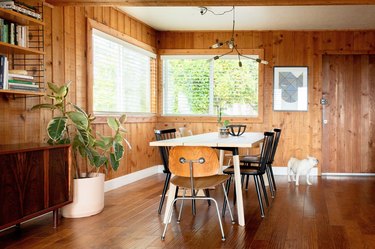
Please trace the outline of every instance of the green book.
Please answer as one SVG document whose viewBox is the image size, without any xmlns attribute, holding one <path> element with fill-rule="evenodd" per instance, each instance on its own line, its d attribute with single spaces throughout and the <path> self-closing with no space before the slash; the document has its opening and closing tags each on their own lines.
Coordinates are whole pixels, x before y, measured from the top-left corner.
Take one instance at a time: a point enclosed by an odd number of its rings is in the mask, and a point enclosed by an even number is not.
<svg viewBox="0 0 375 249">
<path fill-rule="evenodd" d="M 29 85 L 34 85 L 34 83 L 30 81 L 26 81 L 13 79 L 9 79 L 8 82 L 11 83 L 15 83 Z"/>
</svg>

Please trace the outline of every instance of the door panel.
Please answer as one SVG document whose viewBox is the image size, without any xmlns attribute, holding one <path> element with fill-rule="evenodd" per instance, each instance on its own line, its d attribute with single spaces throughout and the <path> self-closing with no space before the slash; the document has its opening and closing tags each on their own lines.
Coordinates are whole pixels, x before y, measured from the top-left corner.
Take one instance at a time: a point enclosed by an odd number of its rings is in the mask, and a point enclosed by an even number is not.
<svg viewBox="0 0 375 249">
<path fill-rule="evenodd" d="M 375 173 L 375 167 L 375 88 L 375 55 L 325 55 L 323 58 L 323 98 L 327 100 L 327 104 L 323 105 L 323 133 L 322 158 L 323 156 L 322 169 L 322 173 Z"/>
</svg>

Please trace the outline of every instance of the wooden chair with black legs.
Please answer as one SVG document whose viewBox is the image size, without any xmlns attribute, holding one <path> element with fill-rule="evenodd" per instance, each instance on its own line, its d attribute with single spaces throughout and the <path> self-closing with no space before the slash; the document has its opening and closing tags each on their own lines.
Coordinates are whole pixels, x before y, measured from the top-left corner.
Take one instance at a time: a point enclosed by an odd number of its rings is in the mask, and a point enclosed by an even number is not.
<svg viewBox="0 0 375 249">
<path fill-rule="evenodd" d="M 166 146 L 160 146 L 159 149 L 163 164 L 164 168 L 163 171 L 166 175 L 165 181 L 159 206 L 158 213 L 161 214 L 165 198 L 166 192 L 167 192 L 171 176 L 171 173 L 169 169 L 168 163 L 169 153 L 170 147 Z M 155 136 L 157 141 L 176 138 L 176 129 L 167 129 L 163 130 L 154 130 Z"/>
<path fill-rule="evenodd" d="M 276 184 L 274 176 L 272 167 L 277 149 L 281 133 L 281 129 L 277 128 L 273 130 L 275 134 L 274 136 L 274 140 L 272 146 L 272 150 L 271 155 L 268 162 L 267 161 L 266 172 L 272 198 L 274 198 L 276 190 Z M 255 168 L 258 167 L 259 163 L 259 155 L 249 155 L 247 156 L 243 156 L 240 161 L 243 165 L 245 167 Z M 246 183 L 246 188 L 247 190 L 248 182 L 248 178 L 247 176 Z"/>
<path fill-rule="evenodd" d="M 226 190 L 224 184 L 231 176 L 223 174 L 218 174 L 220 166 L 216 152 L 212 148 L 200 146 L 195 147 L 183 146 L 176 146 L 171 149 L 169 160 L 169 169 L 174 175 L 171 180 L 171 183 L 184 190 L 182 197 L 176 197 L 170 205 L 173 205 L 177 200 L 181 200 L 181 204 L 177 221 L 179 223 L 181 219 L 183 204 L 183 200 L 211 200 L 215 205 L 218 217 L 222 238 L 225 242 L 225 237 L 220 214 L 217 202 L 214 198 L 205 196 L 196 196 L 196 191 L 202 189 L 206 189 L 215 187 L 221 184 L 224 194 L 224 201 L 229 203 Z M 171 207 L 168 214 L 168 221 L 165 226 L 161 239 L 164 240 L 166 234 L 167 228 L 172 216 L 173 208 Z M 234 221 L 230 206 L 229 208 L 232 224 L 234 224 Z M 186 196 L 186 190 L 191 189 L 191 196 Z"/>
<path fill-rule="evenodd" d="M 264 138 L 261 151 L 258 162 L 258 167 L 256 168 L 244 167 L 240 167 L 240 171 L 241 175 L 249 176 L 253 176 L 257 195 L 261 213 L 261 217 L 265 217 L 262 198 L 261 189 L 262 188 L 265 200 L 268 206 L 268 200 L 264 182 L 263 177 L 266 171 L 267 163 L 271 156 L 272 152 L 272 148 L 274 137 L 274 132 L 264 132 Z M 223 173 L 233 176 L 234 172 L 233 165 L 224 170 Z M 231 180 L 229 179 L 226 185 L 226 190 L 229 191 Z M 223 214 L 225 216 L 226 204 L 224 201 L 223 210 Z"/>
</svg>

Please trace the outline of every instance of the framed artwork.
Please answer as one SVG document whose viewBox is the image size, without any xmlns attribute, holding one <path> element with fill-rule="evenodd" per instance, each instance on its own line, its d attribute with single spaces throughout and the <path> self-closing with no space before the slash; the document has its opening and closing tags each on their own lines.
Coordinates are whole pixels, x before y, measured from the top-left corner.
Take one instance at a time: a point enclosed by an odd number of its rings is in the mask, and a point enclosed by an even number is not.
<svg viewBox="0 0 375 249">
<path fill-rule="evenodd" d="M 273 103 L 273 107 L 274 111 L 308 111 L 308 67 L 301 66 L 291 67 L 278 67 L 274 67 L 274 84 Z"/>
</svg>

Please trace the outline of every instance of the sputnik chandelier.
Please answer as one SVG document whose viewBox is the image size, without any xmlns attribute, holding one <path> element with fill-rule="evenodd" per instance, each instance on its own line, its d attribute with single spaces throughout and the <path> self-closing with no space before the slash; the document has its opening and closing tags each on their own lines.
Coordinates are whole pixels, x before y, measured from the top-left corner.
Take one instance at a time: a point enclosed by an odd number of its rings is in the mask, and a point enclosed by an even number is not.
<svg viewBox="0 0 375 249">
<path fill-rule="evenodd" d="M 255 58 L 245 55 L 244 55 L 239 51 L 234 39 L 235 21 L 235 8 L 233 5 L 232 9 L 225 11 L 221 13 L 217 13 L 211 10 L 206 7 L 199 7 L 200 9 L 200 15 L 204 15 L 208 12 L 212 13 L 214 15 L 223 15 L 227 13 L 232 12 L 233 16 L 232 21 L 233 19 L 232 31 L 231 38 L 228 40 L 224 42 L 220 41 L 218 41 L 208 48 L 212 49 L 220 48 L 225 45 L 231 50 L 227 52 L 220 55 L 213 56 L 213 60 L 216 60 L 224 56 L 232 53 L 235 51 L 237 54 L 239 62 L 239 66 L 242 67 L 241 57 L 256 61 L 257 62 L 263 64 L 268 64 L 268 61 L 263 60 L 259 58 Z"/>
</svg>

